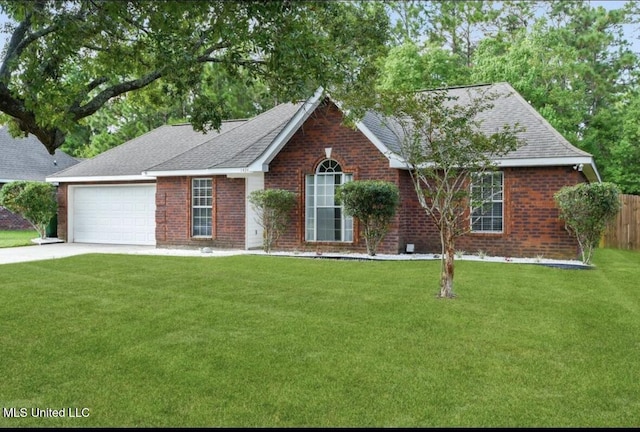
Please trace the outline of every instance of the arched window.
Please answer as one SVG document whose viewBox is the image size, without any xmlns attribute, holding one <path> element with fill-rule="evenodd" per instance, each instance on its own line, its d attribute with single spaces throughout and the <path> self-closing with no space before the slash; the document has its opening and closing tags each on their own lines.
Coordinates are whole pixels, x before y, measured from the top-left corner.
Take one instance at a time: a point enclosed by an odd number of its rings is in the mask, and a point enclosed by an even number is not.
<svg viewBox="0 0 640 432">
<path fill-rule="evenodd" d="M 335 198 L 336 187 L 352 180 L 352 174 L 345 174 L 337 161 L 330 159 L 326 159 L 318 166 L 315 175 L 306 175 L 306 241 L 338 241 L 349 242 L 353 241 L 353 218 L 344 215 L 343 207 L 337 204 Z"/>
</svg>

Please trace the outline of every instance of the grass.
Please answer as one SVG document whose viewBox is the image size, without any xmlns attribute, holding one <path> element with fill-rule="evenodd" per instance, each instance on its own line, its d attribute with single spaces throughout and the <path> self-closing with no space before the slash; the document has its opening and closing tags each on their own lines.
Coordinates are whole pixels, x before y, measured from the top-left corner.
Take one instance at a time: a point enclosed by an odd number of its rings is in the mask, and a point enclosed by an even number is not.
<svg viewBox="0 0 640 432">
<path fill-rule="evenodd" d="M 457 262 L 456 300 L 436 299 L 439 262 L 360 262 L 260 256 L 205 258 L 97 255 L 1 266 L 0 351 L 2 369 L 1 408 L 28 408 L 26 418 L 0 417 L 0 427 L 195 426 L 243 426 L 290 427 L 294 426 L 581 427 L 627 427 L 640 425 L 640 289 L 640 254 L 615 250 L 598 250 L 595 270 L 564 270 L 532 265 L 480 262 Z M 30 417 L 30 409 L 89 409 L 87 418 Z"/>
<path fill-rule="evenodd" d="M 33 245 L 30 239 L 38 238 L 39 236 L 36 230 L 20 230 L 16 231 L 0 230 L 0 248 L 22 246 Z"/>
</svg>

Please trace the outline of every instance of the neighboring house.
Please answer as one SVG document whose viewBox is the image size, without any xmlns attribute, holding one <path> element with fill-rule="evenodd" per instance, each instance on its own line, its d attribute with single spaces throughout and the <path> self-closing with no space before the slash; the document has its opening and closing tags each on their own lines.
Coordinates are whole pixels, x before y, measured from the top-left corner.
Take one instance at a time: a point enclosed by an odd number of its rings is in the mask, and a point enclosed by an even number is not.
<svg viewBox="0 0 640 432">
<path fill-rule="evenodd" d="M 24 180 L 45 181 L 46 177 L 78 163 L 79 161 L 63 152 L 58 150 L 54 155 L 50 155 L 42 143 L 32 135 L 25 138 L 15 138 L 10 135 L 6 126 L 1 126 L 0 131 L 0 188 L 6 183 L 17 180 Z M 0 206 L 0 230 L 32 229 L 32 225 L 21 217 L 10 212 Z"/>
<path fill-rule="evenodd" d="M 289 226 L 276 247 L 283 250 L 312 251 L 366 251 L 364 242 L 358 234 L 358 223 L 347 216 L 334 200 L 335 186 L 351 180 L 380 179 L 395 183 L 400 188 L 401 204 L 388 234 L 379 248 L 379 253 L 404 253 L 408 244 L 413 244 L 415 252 L 440 252 L 438 231 L 418 203 L 409 174 L 399 155 L 396 138 L 375 113 L 368 113 L 355 129 L 344 126 L 342 111 L 318 91 L 311 99 L 297 104 L 283 104 L 251 119 L 224 123 L 219 133 L 202 134 L 193 131 L 190 125 L 164 126 L 50 177 L 48 181 L 59 183 L 59 237 L 71 242 L 124 243 L 156 245 L 162 247 L 192 247 L 257 248 L 262 245 L 262 233 L 246 196 L 253 191 L 265 188 L 281 188 L 296 192 L 299 198 Z M 473 224 L 472 231 L 458 240 L 457 247 L 468 252 L 484 251 L 491 255 L 515 256 L 576 257 L 578 244 L 565 230 L 553 200 L 553 194 L 563 186 L 600 180 L 592 156 L 571 145 L 520 96 L 506 82 L 489 86 L 473 86 L 448 90 L 452 95 L 464 97 L 468 91 L 493 90 L 508 96 L 498 99 L 491 110 L 484 112 L 483 128 L 492 131 L 508 123 L 518 123 L 527 129 L 521 134 L 527 144 L 497 161 L 500 168 L 495 174 L 499 190 L 494 190 L 494 212 Z"/>
</svg>

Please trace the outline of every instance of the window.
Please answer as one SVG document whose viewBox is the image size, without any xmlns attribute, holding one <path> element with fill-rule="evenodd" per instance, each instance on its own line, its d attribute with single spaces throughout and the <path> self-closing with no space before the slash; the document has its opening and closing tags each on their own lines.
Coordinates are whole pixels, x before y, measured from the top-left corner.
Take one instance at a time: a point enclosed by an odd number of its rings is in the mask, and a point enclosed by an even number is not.
<svg viewBox="0 0 640 432">
<path fill-rule="evenodd" d="M 471 228 L 472 232 L 503 232 L 503 176 L 502 172 L 494 172 L 475 176 L 472 178 L 471 193 L 473 204 L 471 211 Z"/>
<path fill-rule="evenodd" d="M 329 159 L 324 161 L 319 165 L 315 175 L 307 175 L 306 180 L 306 241 L 339 241 L 348 242 L 353 241 L 353 219 L 345 215 L 342 206 L 335 203 L 335 195 L 336 187 L 352 180 L 353 176 L 349 174 L 344 174 L 338 162 Z"/>
<path fill-rule="evenodd" d="M 192 235 L 195 237 L 212 237 L 212 179 L 196 178 L 192 180 Z"/>
</svg>

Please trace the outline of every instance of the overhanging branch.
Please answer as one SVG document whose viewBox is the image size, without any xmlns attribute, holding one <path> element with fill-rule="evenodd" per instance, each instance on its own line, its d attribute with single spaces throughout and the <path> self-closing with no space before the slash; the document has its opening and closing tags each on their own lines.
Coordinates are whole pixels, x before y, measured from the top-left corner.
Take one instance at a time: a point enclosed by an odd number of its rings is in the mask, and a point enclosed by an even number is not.
<svg viewBox="0 0 640 432">
<path fill-rule="evenodd" d="M 99 93 L 85 105 L 73 107 L 70 112 L 73 116 L 74 120 L 79 120 L 93 114 L 101 108 L 110 99 L 127 92 L 143 88 L 160 78 L 163 74 L 160 70 L 156 70 L 140 78 L 120 83 L 107 88 Z M 106 82 L 106 79 L 102 78 L 92 82 L 93 85 L 103 79 L 102 83 Z"/>
</svg>

